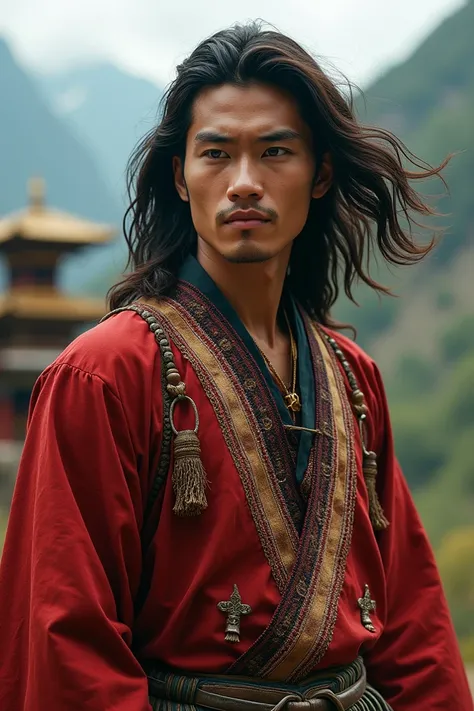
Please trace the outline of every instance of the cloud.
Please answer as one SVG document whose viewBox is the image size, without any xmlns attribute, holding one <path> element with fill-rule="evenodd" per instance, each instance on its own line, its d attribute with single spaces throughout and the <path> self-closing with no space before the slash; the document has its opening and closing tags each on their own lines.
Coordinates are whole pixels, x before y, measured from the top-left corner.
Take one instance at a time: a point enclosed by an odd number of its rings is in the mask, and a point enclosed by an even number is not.
<svg viewBox="0 0 474 711">
<path fill-rule="evenodd" d="M 329 0 L 241 0 L 237 6 L 212 0 L 82 0 L 3 0 L 0 9 L 0 29 L 11 41 L 20 57 L 29 65 L 49 69 L 100 59 L 112 60 L 133 72 L 147 77 L 159 84 L 166 83 L 173 76 L 174 68 L 202 38 L 235 22 L 260 17 L 291 35 L 314 53 L 325 57 L 353 80 L 359 83 L 365 83 L 408 52 L 445 16 L 464 4 L 466 0 L 400 0 L 396 3 L 384 3 L 379 0 Z"/>
</svg>

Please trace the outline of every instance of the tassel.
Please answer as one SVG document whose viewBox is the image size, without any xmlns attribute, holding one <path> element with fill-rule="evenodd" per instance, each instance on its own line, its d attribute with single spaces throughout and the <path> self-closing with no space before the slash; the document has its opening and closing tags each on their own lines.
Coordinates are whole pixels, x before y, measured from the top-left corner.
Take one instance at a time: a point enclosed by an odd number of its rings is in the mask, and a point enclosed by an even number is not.
<svg viewBox="0 0 474 711">
<path fill-rule="evenodd" d="M 148 324 L 160 349 L 162 361 L 163 374 L 166 379 L 166 386 L 167 394 L 171 400 L 169 407 L 169 424 L 174 437 L 174 461 L 172 475 L 172 483 L 175 500 L 173 511 L 176 515 L 182 517 L 199 515 L 208 507 L 205 490 L 208 484 L 207 477 L 201 459 L 201 448 L 197 434 L 199 427 L 199 416 L 196 404 L 186 393 L 186 386 L 176 366 L 172 348 L 154 306 L 142 302 L 127 307 L 137 312 Z M 187 403 L 192 407 L 195 417 L 195 426 L 193 430 L 176 430 L 174 422 L 174 411 L 177 403 Z"/>
<path fill-rule="evenodd" d="M 208 483 L 206 474 L 201 459 L 201 450 L 198 436 L 194 430 L 184 430 L 176 433 L 174 443 L 174 463 L 172 479 L 175 501 L 173 512 L 177 515 L 182 517 L 199 515 L 208 507 L 205 490 Z"/>
<path fill-rule="evenodd" d="M 365 444 L 365 436 L 364 425 L 368 415 L 368 410 L 363 392 L 359 389 L 357 381 L 347 360 L 335 339 L 326 335 L 326 339 L 343 367 L 352 391 L 351 396 L 351 400 L 354 413 L 358 420 L 360 431 L 360 437 L 363 454 L 363 472 L 369 499 L 369 514 L 373 529 L 377 531 L 384 530 L 389 526 L 389 522 L 386 518 L 376 490 L 377 462 L 377 456 L 375 452 L 371 451 L 367 451 Z"/>
<path fill-rule="evenodd" d="M 377 459 L 375 452 L 364 450 L 363 457 L 363 470 L 369 501 L 369 513 L 372 525 L 375 531 L 380 531 L 385 529 L 389 526 L 389 522 L 385 516 L 376 491 Z"/>
</svg>

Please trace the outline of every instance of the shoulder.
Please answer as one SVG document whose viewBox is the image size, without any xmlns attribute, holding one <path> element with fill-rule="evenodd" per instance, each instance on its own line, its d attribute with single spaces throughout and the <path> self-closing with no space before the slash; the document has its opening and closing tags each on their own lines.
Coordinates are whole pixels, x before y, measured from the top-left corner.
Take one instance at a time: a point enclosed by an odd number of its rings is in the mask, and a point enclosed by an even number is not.
<svg viewBox="0 0 474 711">
<path fill-rule="evenodd" d="M 146 322 L 138 315 L 131 311 L 125 311 L 114 315 L 82 334 L 69 344 L 54 362 L 45 370 L 43 375 L 47 376 L 65 368 L 72 372 L 85 373 L 100 379 L 111 389 L 117 393 L 135 383 L 153 378 L 159 370 L 159 348 Z"/>
</svg>

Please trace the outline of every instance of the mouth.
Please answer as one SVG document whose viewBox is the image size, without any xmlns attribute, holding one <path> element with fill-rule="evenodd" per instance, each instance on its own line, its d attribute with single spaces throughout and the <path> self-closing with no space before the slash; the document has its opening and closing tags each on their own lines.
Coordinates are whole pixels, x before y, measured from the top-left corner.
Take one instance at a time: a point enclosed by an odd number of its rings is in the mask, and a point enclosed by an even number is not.
<svg viewBox="0 0 474 711">
<path fill-rule="evenodd" d="M 226 224 L 237 229 L 250 229 L 257 228 L 272 221 L 263 213 L 253 210 L 243 210 L 232 213 L 230 217 L 223 223 Z"/>
</svg>

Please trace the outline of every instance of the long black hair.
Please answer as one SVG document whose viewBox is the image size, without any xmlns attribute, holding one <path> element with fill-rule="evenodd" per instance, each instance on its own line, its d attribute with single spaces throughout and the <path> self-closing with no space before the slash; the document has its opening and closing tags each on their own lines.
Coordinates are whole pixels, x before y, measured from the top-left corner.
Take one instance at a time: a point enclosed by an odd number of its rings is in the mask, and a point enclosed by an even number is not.
<svg viewBox="0 0 474 711">
<path fill-rule="evenodd" d="M 388 131 L 361 125 L 355 116 L 351 95 L 346 96 L 310 55 L 292 39 L 275 31 L 263 29 L 261 23 L 249 23 L 219 32 L 201 43 L 178 68 L 177 77 L 165 93 L 161 121 L 143 140 L 132 157 L 128 169 L 128 188 L 131 201 L 124 220 L 125 235 L 129 249 L 130 272 L 108 292 L 110 308 L 121 307 L 137 298 L 167 294 L 175 282 L 178 269 L 188 254 L 195 251 L 197 238 L 188 204 L 180 199 L 175 187 L 172 165 L 173 156 L 184 157 L 187 132 L 191 122 L 193 102 L 203 88 L 230 83 L 240 85 L 256 81 L 273 85 L 290 92 L 297 101 L 303 118 L 311 130 L 317 151 L 316 164 L 324 153 L 330 152 L 334 169 L 334 184 L 323 198 L 311 201 L 307 222 L 294 241 L 287 280 L 289 289 L 310 314 L 324 324 L 331 324 L 330 311 L 342 287 L 350 299 L 356 277 L 378 291 L 388 291 L 370 277 L 369 258 L 377 248 L 385 260 L 393 264 L 408 264 L 420 260 L 431 250 L 433 243 L 418 245 L 412 234 L 413 214 L 432 215 L 433 210 L 409 182 L 437 175 L 447 162 L 435 169 L 413 156 L 397 138 Z M 418 171 L 408 171 L 403 164 L 408 161 Z"/>
</svg>

